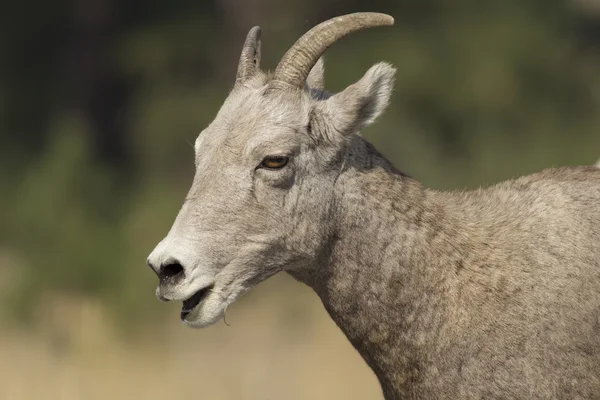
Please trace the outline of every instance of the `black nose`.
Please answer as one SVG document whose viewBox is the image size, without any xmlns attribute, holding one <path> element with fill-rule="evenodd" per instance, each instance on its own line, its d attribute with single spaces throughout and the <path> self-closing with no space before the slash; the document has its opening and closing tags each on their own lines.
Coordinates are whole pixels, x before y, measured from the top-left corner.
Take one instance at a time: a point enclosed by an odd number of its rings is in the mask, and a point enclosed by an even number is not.
<svg viewBox="0 0 600 400">
<path fill-rule="evenodd" d="M 152 263 L 148 259 L 148 264 L 158 276 L 161 282 L 169 280 L 170 281 L 176 281 L 183 278 L 185 275 L 183 266 L 176 260 L 168 261 L 157 267 Z"/>
</svg>

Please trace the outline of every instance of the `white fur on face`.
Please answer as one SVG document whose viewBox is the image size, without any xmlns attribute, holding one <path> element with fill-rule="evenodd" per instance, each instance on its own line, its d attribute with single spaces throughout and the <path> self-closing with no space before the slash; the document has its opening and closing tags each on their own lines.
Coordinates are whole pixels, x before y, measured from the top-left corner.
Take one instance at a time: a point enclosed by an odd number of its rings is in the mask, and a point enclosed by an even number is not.
<svg viewBox="0 0 600 400">
<path fill-rule="evenodd" d="M 386 64 L 378 64 L 369 70 L 362 79 L 339 94 L 329 97 L 313 97 L 310 86 L 306 91 L 265 93 L 267 78 L 262 73 L 231 92 L 212 123 L 198 137 L 194 146 L 196 154 L 196 174 L 186 200 L 166 238 L 158 245 L 149 258 L 153 265 L 180 263 L 185 275 L 175 282 L 167 280 L 159 285 L 156 295 L 167 300 L 185 301 L 204 288 L 212 287 L 203 299 L 187 316 L 184 323 L 194 327 L 205 327 L 219 320 L 229 305 L 258 283 L 280 271 L 314 266 L 323 246 L 327 245 L 334 223 L 331 208 L 334 203 L 334 184 L 340 172 L 349 136 L 358 133 L 358 129 L 371 123 L 387 106 L 392 89 L 394 69 Z M 287 165 L 279 171 L 260 167 L 262 159 L 274 155 L 290 157 Z M 310 78 L 310 84 L 322 86 L 324 79 L 323 61 L 319 61 Z"/>
</svg>

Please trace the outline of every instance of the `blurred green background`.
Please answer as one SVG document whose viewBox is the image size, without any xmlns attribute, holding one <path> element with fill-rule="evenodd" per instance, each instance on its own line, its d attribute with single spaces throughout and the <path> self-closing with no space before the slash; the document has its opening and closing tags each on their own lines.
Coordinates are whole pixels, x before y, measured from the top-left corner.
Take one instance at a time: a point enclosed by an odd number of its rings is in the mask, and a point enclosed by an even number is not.
<svg viewBox="0 0 600 400">
<path fill-rule="evenodd" d="M 135 0 L 60 0 L 52 2 L 4 2 L 0 20 L 0 150 L 0 399 L 124 399 L 132 396 L 211 399 L 351 399 L 382 398 L 375 378 L 327 316 L 314 293 L 285 277 L 275 277 L 259 286 L 228 312 L 228 322 L 199 332 L 180 326 L 177 305 L 159 303 L 154 296 L 156 278 L 145 265 L 146 256 L 167 232 L 190 185 L 193 172 L 193 142 L 200 131 L 211 121 L 232 85 L 241 46 L 249 27 L 261 25 L 263 33 L 263 67 L 270 70 L 299 35 L 326 18 L 357 11 L 381 11 L 395 16 L 396 26 L 360 32 L 340 41 L 326 53 L 327 88 L 337 92 L 358 79 L 373 63 L 384 60 L 398 67 L 396 89 L 392 105 L 378 123 L 362 132 L 403 171 L 438 189 L 472 188 L 552 166 L 591 164 L 600 157 L 600 0 L 507 0 L 492 2 L 469 0 L 172 0 L 164 3 Z"/>
</svg>

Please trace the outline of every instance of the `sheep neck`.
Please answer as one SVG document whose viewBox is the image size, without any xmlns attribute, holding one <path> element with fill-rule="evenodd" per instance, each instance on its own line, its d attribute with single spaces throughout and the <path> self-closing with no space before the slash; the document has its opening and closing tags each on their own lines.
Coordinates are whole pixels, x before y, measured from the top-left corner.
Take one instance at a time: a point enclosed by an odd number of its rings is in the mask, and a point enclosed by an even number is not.
<svg viewBox="0 0 600 400">
<path fill-rule="evenodd" d="M 436 199 L 435 193 L 425 189 L 416 181 L 397 172 L 381 158 L 369 160 L 367 169 L 350 169 L 339 178 L 339 193 L 338 227 L 323 263 L 309 272 L 291 274 L 313 288 L 319 296 L 329 314 L 379 378 L 387 399 L 413 395 L 419 382 L 436 363 L 445 345 L 443 338 L 450 336 L 448 331 L 457 328 L 448 322 L 457 318 L 451 315 L 456 294 L 453 283 L 455 267 L 461 265 L 463 244 L 452 219 L 445 208 Z"/>
</svg>

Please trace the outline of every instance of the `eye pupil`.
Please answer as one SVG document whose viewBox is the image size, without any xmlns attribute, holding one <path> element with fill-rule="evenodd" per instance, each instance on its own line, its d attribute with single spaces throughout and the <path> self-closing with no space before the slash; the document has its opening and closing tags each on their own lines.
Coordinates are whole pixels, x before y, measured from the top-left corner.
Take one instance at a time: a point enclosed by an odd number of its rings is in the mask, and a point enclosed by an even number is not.
<svg viewBox="0 0 600 400">
<path fill-rule="evenodd" d="M 288 162 L 288 157 L 282 156 L 267 156 L 263 161 L 260 166 L 270 169 L 279 169 L 284 167 Z"/>
</svg>

